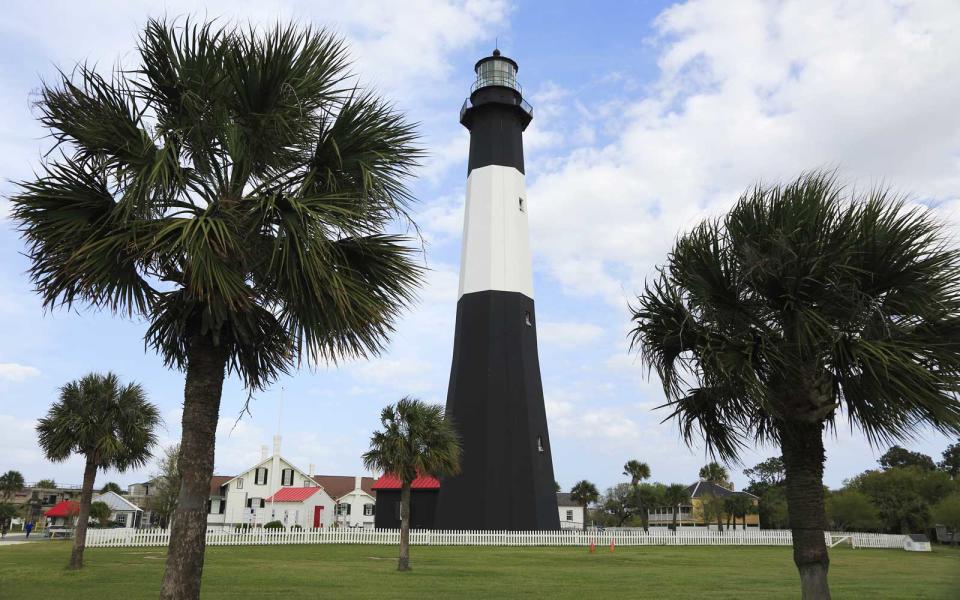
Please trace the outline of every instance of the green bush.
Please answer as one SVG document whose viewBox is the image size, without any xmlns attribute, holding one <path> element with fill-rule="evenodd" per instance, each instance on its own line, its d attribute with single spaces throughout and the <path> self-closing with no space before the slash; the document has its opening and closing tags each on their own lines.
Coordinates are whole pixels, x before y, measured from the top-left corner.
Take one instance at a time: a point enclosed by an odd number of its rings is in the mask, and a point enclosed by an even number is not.
<svg viewBox="0 0 960 600">
<path fill-rule="evenodd" d="M 303 529 L 302 525 L 296 524 L 290 527 L 290 531 L 302 531 Z"/>
<path fill-rule="evenodd" d="M 279 520 L 275 520 L 267 523 L 263 526 L 264 529 L 275 530 L 284 530 L 285 528 L 283 524 Z"/>
</svg>

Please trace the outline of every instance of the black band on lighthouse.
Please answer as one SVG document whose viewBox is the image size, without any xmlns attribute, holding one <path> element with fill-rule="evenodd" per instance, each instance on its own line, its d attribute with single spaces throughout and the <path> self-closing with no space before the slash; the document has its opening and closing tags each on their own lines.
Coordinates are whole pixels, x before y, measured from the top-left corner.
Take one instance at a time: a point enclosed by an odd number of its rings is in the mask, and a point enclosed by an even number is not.
<svg viewBox="0 0 960 600">
<path fill-rule="evenodd" d="M 522 99 L 516 91 L 505 87 L 491 86 L 474 91 L 469 101 L 471 105 L 465 112 L 461 121 L 471 131 L 468 169 L 468 173 L 477 168 L 493 165 L 512 167 L 524 174 L 524 164 L 522 134 L 531 117 L 521 106 Z"/>
</svg>

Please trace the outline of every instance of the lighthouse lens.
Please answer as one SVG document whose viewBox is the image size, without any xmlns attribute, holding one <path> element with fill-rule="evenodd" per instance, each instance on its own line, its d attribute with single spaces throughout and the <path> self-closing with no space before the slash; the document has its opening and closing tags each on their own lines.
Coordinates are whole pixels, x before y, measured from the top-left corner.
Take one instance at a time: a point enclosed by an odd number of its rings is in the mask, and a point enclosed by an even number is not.
<svg viewBox="0 0 960 600">
<path fill-rule="evenodd" d="M 479 65 L 477 82 L 474 87 L 477 88 L 488 86 L 502 86 L 514 89 L 519 90 L 516 78 L 516 69 L 513 64 L 505 60 L 495 59 L 484 61 Z"/>
</svg>

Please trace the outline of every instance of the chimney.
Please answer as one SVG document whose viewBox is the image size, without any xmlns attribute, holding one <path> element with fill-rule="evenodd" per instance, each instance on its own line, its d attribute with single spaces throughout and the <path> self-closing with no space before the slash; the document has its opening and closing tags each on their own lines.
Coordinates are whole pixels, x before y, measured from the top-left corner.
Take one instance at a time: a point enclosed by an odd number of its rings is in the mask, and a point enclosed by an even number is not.
<svg viewBox="0 0 960 600">
<path fill-rule="evenodd" d="M 261 448 L 261 461 L 263 461 L 267 459 L 268 455 L 268 446 L 266 445 L 262 445 Z"/>
<path fill-rule="evenodd" d="M 356 476 L 355 479 L 355 488 L 353 489 L 361 489 L 362 477 L 363 476 Z"/>
<path fill-rule="evenodd" d="M 315 464 L 311 462 L 308 466 L 308 475 L 312 478 L 315 474 Z"/>
</svg>

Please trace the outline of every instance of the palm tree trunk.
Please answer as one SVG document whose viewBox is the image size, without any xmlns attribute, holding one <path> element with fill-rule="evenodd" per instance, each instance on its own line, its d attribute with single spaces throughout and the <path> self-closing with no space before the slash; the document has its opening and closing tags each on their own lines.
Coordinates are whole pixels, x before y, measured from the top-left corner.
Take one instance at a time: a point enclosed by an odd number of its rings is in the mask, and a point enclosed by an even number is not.
<svg viewBox="0 0 960 600">
<path fill-rule="evenodd" d="M 85 548 L 86 534 L 97 467 L 91 458 L 87 457 L 83 479 L 77 525 L 75 531 L 73 548 L 69 565 L 69 569 L 81 569 L 83 565 L 83 556 Z"/>
<path fill-rule="evenodd" d="M 678 513 L 678 508 L 675 504 L 672 509 L 672 520 L 673 530 L 675 533 L 677 529 Z"/>
<path fill-rule="evenodd" d="M 411 486 L 410 482 L 402 481 L 400 505 L 401 517 L 400 544 L 398 566 L 398 571 L 409 571 L 409 543 L 410 521 L 410 508 Z"/>
<path fill-rule="evenodd" d="M 826 517 L 822 479 L 825 457 L 821 423 L 792 422 L 781 428 L 781 443 L 786 476 L 786 491 L 789 520 L 793 535 L 794 560 L 799 570 L 803 600 L 830 600 L 830 594 L 827 577 L 829 565 L 829 559 L 824 536 Z"/>
<path fill-rule="evenodd" d="M 182 480 L 176 508 L 172 516 L 171 535 L 165 572 L 160 595 L 161 600 L 199 600 L 204 556 L 207 519 L 206 508 L 214 461 L 215 437 L 228 351 L 223 345 L 215 346 L 210 336 L 196 336 L 191 339 L 188 357 L 183 409 L 180 463 Z"/>
<path fill-rule="evenodd" d="M 585 531 L 587 530 L 587 520 L 588 522 L 587 513 L 587 504 L 583 504 L 583 517 L 582 530 Z"/>
</svg>

